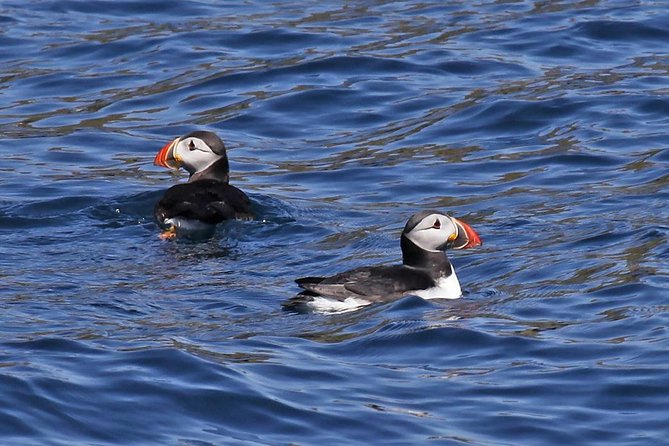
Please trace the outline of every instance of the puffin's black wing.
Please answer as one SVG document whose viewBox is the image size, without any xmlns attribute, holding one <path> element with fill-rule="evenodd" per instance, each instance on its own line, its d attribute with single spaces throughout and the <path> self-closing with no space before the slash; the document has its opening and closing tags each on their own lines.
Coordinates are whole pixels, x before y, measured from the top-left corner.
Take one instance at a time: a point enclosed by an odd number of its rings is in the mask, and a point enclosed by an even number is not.
<svg viewBox="0 0 669 446">
<path fill-rule="evenodd" d="M 172 186 L 155 206 L 154 213 L 156 221 L 163 226 L 165 219 L 177 217 L 196 220 L 209 224 L 215 224 L 230 219 L 253 219 L 250 200 L 241 190 L 224 182 L 206 179 Z"/>
<path fill-rule="evenodd" d="M 422 271 L 401 265 L 395 266 L 381 266 L 360 268 L 338 274 L 327 278 L 313 277 L 299 279 L 295 282 L 302 288 L 308 292 L 333 299 L 342 301 L 349 297 L 361 297 L 372 302 L 378 302 L 396 298 L 412 291 L 427 289 L 435 286 L 435 282 L 429 275 Z"/>
</svg>

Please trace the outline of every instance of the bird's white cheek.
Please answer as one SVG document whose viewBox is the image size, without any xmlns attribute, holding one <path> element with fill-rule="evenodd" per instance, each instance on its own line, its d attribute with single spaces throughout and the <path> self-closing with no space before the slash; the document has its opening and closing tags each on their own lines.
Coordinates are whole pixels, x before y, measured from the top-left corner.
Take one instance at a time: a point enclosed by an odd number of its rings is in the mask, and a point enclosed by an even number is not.
<svg viewBox="0 0 669 446">
<path fill-rule="evenodd" d="M 438 231 L 429 229 L 427 230 L 423 230 L 416 232 L 411 235 L 410 239 L 420 247 L 424 249 L 433 250 L 435 245 L 435 241 L 438 237 Z"/>
<path fill-rule="evenodd" d="M 449 225 L 445 225 L 438 229 L 434 228 L 420 230 L 412 233 L 409 238 L 420 247 L 427 250 L 435 251 L 445 244 L 454 233 L 454 228 Z"/>
<path fill-rule="evenodd" d="M 196 171 L 200 171 L 204 169 L 214 162 L 215 160 L 210 154 L 203 152 L 199 150 L 189 151 L 188 157 L 183 157 Z"/>
<path fill-rule="evenodd" d="M 178 143 L 180 144 L 177 144 L 173 151 L 173 157 L 179 162 L 184 162 L 187 160 L 187 156 L 183 156 L 186 154 L 187 150 L 185 152 L 184 148 L 183 143 Z"/>
</svg>

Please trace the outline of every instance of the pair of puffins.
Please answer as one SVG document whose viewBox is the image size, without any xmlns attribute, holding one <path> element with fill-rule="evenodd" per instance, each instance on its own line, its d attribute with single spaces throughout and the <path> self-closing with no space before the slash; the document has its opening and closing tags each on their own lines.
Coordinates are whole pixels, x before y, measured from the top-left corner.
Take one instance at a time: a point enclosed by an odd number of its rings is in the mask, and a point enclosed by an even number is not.
<svg viewBox="0 0 669 446">
<path fill-rule="evenodd" d="M 461 296 L 461 288 L 454 269 L 445 252 L 450 249 L 468 249 L 482 244 L 479 235 L 465 222 L 440 212 L 429 210 L 419 212 L 410 217 L 400 236 L 402 255 L 402 265 L 385 265 L 357 268 L 328 277 L 305 277 L 295 281 L 304 290 L 284 303 L 284 307 L 302 310 L 333 311 L 345 311 L 373 303 L 391 301 L 407 295 L 415 295 L 428 299 L 432 298 L 453 299 Z M 185 168 L 190 174 L 188 182 L 171 186 L 155 206 L 154 213 L 157 222 L 164 231 L 160 238 L 171 238 L 181 233 L 207 230 L 224 221 L 234 219 L 248 220 L 253 218 L 251 202 L 247 195 L 239 189 L 229 184 L 229 164 L 224 143 L 216 134 L 206 131 L 194 131 L 167 144 L 155 155 L 154 164 L 172 169 Z"/>
</svg>

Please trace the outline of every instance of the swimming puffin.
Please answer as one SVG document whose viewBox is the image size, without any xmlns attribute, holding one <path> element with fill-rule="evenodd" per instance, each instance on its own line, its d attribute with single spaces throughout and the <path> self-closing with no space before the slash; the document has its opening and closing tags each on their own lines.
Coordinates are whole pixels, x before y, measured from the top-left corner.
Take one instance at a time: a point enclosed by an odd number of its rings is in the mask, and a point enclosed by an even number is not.
<svg viewBox="0 0 669 446">
<path fill-rule="evenodd" d="M 178 184 L 169 188 L 154 208 L 154 215 L 157 222 L 165 231 L 159 236 L 164 239 L 176 237 L 177 232 L 194 233 L 201 231 L 212 231 L 216 224 L 229 219 L 237 219 L 248 220 L 253 218 L 250 200 L 241 190 L 228 184 L 229 176 L 229 165 L 225 145 L 217 135 L 211 132 L 198 130 L 173 140 L 164 146 L 155 157 L 153 164 L 172 169 L 183 167 L 190 173 L 188 183 Z"/>
<path fill-rule="evenodd" d="M 444 251 L 451 249 L 466 249 L 482 245 L 479 235 L 467 224 L 462 221 L 438 211 L 429 210 L 416 213 L 410 218 L 403 229 L 400 239 L 403 261 L 402 265 L 363 267 L 340 273 L 330 277 L 306 277 L 295 280 L 304 291 L 283 303 L 283 308 L 300 311 L 341 312 L 349 311 L 374 303 L 391 301 L 407 295 L 415 295 L 427 299 L 436 298 L 453 299 L 461 296 L 461 288 L 454 269 Z"/>
</svg>

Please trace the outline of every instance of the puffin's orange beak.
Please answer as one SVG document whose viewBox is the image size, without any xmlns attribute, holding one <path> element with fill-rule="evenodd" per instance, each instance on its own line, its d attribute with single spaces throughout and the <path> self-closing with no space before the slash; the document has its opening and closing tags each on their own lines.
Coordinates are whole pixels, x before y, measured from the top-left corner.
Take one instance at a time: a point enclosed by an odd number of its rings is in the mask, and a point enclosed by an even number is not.
<svg viewBox="0 0 669 446">
<path fill-rule="evenodd" d="M 164 146 L 157 154 L 154 159 L 154 165 L 160 166 L 172 169 L 177 169 L 181 166 L 182 162 L 181 158 L 175 152 L 175 148 L 180 138 L 177 138 L 172 141 Z"/>
<path fill-rule="evenodd" d="M 473 228 L 464 222 L 455 218 L 451 217 L 454 223 L 458 226 L 459 232 L 458 236 L 454 241 L 453 249 L 466 249 L 482 245 L 482 241 L 479 236 Z"/>
</svg>

